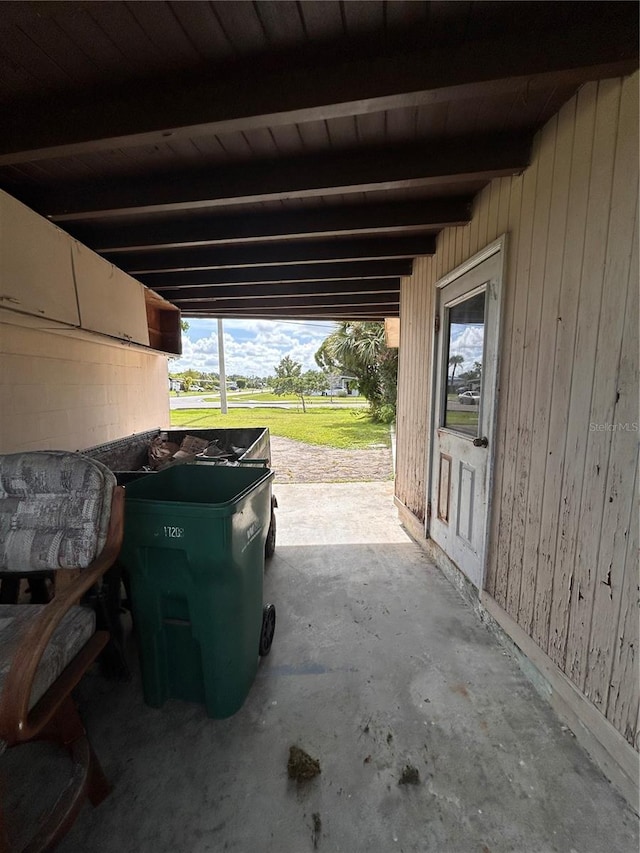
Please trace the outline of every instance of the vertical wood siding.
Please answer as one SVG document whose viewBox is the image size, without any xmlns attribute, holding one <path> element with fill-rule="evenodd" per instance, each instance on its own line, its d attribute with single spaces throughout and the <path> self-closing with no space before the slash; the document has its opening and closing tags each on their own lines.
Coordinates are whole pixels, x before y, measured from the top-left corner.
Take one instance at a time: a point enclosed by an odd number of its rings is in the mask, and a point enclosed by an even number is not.
<svg viewBox="0 0 640 853">
<path fill-rule="evenodd" d="M 536 136 L 531 166 L 520 176 L 493 181 L 477 198 L 469 226 L 446 229 L 439 235 L 436 256 L 417 260 L 414 274 L 402 283 L 396 496 L 421 520 L 425 519 L 429 439 L 435 282 L 501 234 L 508 233 L 492 505 L 486 589 L 625 737 L 638 748 L 638 310 L 638 76 L 587 84 Z"/>
<path fill-rule="evenodd" d="M 401 301 L 399 363 L 399 380 L 405 383 L 398 393 L 403 402 L 399 408 L 397 418 L 396 495 L 411 512 L 422 522 L 425 517 L 426 470 L 425 446 L 428 440 L 428 427 L 431 374 L 430 366 L 433 323 L 433 258 L 416 259 L 412 277 L 405 281 L 406 287 Z M 415 385 L 415 394 L 407 384 L 408 380 Z M 408 345 L 403 344 L 404 340 L 411 341 Z"/>
</svg>

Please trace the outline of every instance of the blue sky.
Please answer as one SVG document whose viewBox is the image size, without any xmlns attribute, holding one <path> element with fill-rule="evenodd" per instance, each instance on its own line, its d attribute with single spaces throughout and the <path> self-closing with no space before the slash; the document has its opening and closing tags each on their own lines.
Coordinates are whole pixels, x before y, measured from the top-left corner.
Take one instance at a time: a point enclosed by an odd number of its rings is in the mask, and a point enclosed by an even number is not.
<svg viewBox="0 0 640 853">
<path fill-rule="evenodd" d="M 456 373 L 468 371 L 473 368 L 475 362 L 478 361 L 482 362 L 484 335 L 484 324 L 457 324 L 453 323 L 451 329 L 450 355 L 462 355 L 464 361 L 462 365 L 457 369 Z"/>
<path fill-rule="evenodd" d="M 315 322 L 256 320 L 224 320 L 225 364 L 227 375 L 235 374 L 264 376 L 273 375 L 275 367 L 286 354 L 302 364 L 303 369 L 318 369 L 314 359 L 314 354 L 322 342 L 336 326 L 329 321 Z M 172 373 L 188 369 L 210 372 L 218 372 L 217 320 L 187 319 L 190 328 L 183 335 L 183 353 L 181 358 L 170 361 L 169 368 Z"/>
</svg>

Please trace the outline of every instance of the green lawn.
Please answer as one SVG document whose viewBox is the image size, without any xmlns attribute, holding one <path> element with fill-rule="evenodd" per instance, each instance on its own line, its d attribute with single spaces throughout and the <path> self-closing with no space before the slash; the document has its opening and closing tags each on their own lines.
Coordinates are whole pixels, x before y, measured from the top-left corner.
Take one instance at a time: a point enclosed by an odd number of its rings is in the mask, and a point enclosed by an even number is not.
<svg viewBox="0 0 640 853">
<path fill-rule="evenodd" d="M 390 446 L 389 425 L 373 423 L 369 417 L 363 413 L 350 410 L 320 409 L 309 410 L 305 413 L 293 410 L 263 408 L 259 409 L 234 409 L 222 416 L 219 410 L 172 410 L 171 415 L 172 426 L 183 426 L 197 428 L 234 428 L 258 426 L 267 426 L 272 435 L 285 437 L 307 443 L 347 449 L 366 448 L 374 444 Z"/>
</svg>

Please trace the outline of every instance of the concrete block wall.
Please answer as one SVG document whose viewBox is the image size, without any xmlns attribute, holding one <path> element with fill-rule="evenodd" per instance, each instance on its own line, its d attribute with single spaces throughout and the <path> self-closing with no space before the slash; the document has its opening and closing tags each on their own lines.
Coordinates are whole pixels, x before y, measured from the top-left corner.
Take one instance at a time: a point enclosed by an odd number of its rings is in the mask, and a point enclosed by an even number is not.
<svg viewBox="0 0 640 853">
<path fill-rule="evenodd" d="M 31 328 L 0 322 L 0 453 L 39 449 L 78 449 L 157 426 L 166 427 L 169 422 L 169 405 L 166 355 L 150 352 L 86 333 L 82 336 Z"/>
</svg>

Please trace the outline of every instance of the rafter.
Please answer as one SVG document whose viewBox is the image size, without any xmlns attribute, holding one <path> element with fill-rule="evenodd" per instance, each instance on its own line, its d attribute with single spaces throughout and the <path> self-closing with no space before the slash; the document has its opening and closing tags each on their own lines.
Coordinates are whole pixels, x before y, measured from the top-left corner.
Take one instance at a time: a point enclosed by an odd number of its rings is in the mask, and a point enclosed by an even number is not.
<svg viewBox="0 0 640 853">
<path fill-rule="evenodd" d="M 185 300 L 177 300 L 173 303 L 183 310 L 206 308 L 213 311 L 218 310 L 252 310 L 256 307 L 273 308 L 332 307 L 368 306 L 393 306 L 397 308 L 399 304 L 399 293 L 386 293 L 372 294 L 334 294 L 324 295 L 290 294 L 286 296 L 266 296 L 257 301 L 251 298 L 237 298 Z"/>
<path fill-rule="evenodd" d="M 309 281 L 288 283 L 265 283 L 236 285 L 222 284 L 209 287 L 205 286 L 158 290 L 164 299 L 178 304 L 180 300 L 190 300 L 223 298 L 254 298 L 258 300 L 264 297 L 296 295 L 350 295 L 382 293 L 399 295 L 400 289 L 400 278 L 385 278 L 381 279 L 365 279 Z"/>
<path fill-rule="evenodd" d="M 376 259 L 403 259 L 435 253 L 435 236 L 418 235 L 405 237 L 343 239 L 304 241 L 281 243 L 270 242 L 257 245 L 210 247 L 195 247 L 187 249 L 169 249 L 155 252 L 117 253 L 107 253 L 103 256 L 133 276 L 157 272 L 179 272 L 189 269 L 213 269 L 249 267 L 309 262 L 371 260 Z"/>
<path fill-rule="evenodd" d="M 312 237 L 348 236 L 362 234 L 392 234 L 396 232 L 438 230 L 444 227 L 465 224 L 470 220 L 471 197 L 445 197 L 414 201 L 351 205 L 334 205 L 290 211 L 235 215 L 212 214 L 186 218 L 179 214 L 153 222 L 105 223 L 68 223 L 67 230 L 102 253 L 114 253 L 113 261 L 118 264 L 123 263 L 122 255 L 139 251 L 181 247 L 249 244 L 254 242 L 281 239 L 291 240 Z"/>
<path fill-rule="evenodd" d="M 45 189 L 27 191 L 27 203 L 56 222 L 98 219 L 129 215 L 195 210 L 209 210 L 230 205 L 295 198 L 306 198 L 347 193 L 455 184 L 461 182 L 484 181 L 520 172 L 528 165 L 533 131 L 526 132 L 442 139 L 402 145 L 366 148 L 228 165 L 160 176 L 133 177 L 121 182 L 84 182 L 66 185 L 53 191 Z"/>
<path fill-rule="evenodd" d="M 399 317 L 399 307 L 383 306 L 354 306 L 303 308 L 294 307 L 284 308 L 264 308 L 256 306 L 244 309 L 235 308 L 223 310 L 218 307 L 214 310 L 190 309 L 182 311 L 185 318 L 195 317 L 212 318 L 217 317 L 243 319 L 281 319 L 326 320 L 338 321 L 343 320 L 376 320 L 381 321 L 388 317 Z"/>
<path fill-rule="evenodd" d="M 180 139 L 349 116 L 399 108 L 522 91 L 553 85 L 579 85 L 585 81 L 630 73 L 637 61 L 637 10 L 634 3 L 614 4 L 601 27 L 588 10 L 576 10 L 575 25 L 570 34 L 560 30 L 545 32 L 544 47 L 527 33 L 515 32 L 509 37 L 456 45 L 411 44 L 405 40 L 404 50 L 371 50 L 368 56 L 341 55 L 334 49 L 305 63 L 282 62 L 267 70 L 257 62 L 240 64 L 225 71 L 147 79 L 101 92 L 98 98 L 93 91 L 83 96 L 49 95 L 30 104 L 18 103 L 5 120 L 5 131 L 0 139 L 0 165 L 164 142 L 169 138 Z"/>
<path fill-rule="evenodd" d="M 153 273 L 137 277 L 141 282 L 155 290 L 174 289 L 192 286 L 208 286 L 218 284 L 240 284 L 256 282 L 270 282 L 343 279 L 392 278 L 412 274 L 412 260 L 396 260 L 364 261 L 313 264 L 315 263 L 245 268 L 232 268 L 221 270 L 190 270 L 182 272 Z"/>
</svg>

